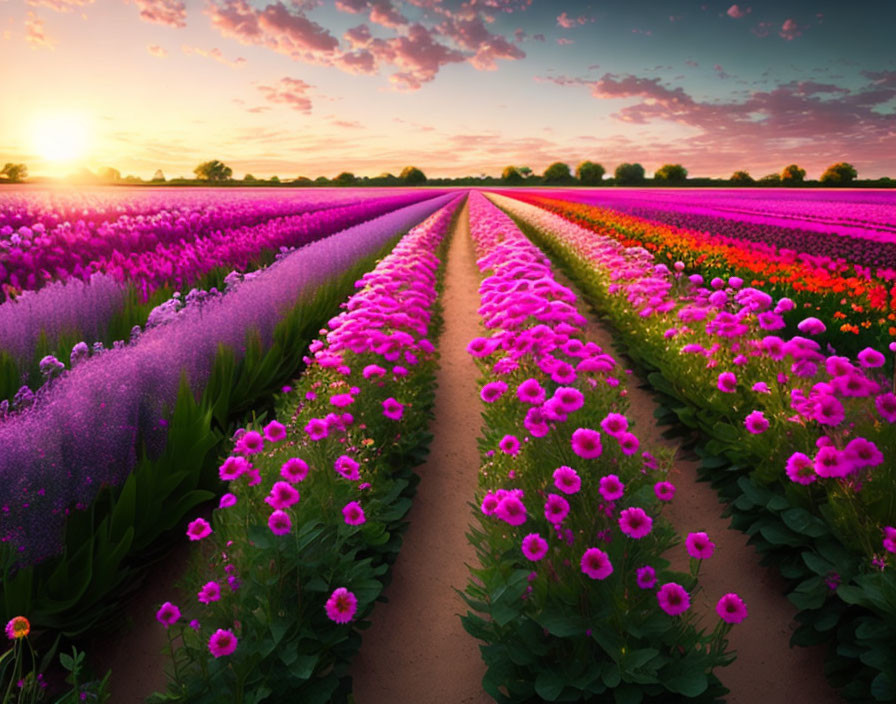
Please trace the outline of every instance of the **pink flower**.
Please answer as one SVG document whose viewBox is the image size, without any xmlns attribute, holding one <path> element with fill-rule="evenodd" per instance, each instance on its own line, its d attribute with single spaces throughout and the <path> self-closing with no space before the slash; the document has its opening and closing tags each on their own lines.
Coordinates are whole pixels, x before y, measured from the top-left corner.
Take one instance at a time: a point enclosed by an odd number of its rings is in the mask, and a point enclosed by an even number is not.
<svg viewBox="0 0 896 704">
<path fill-rule="evenodd" d="M 654 486 L 654 492 L 658 499 L 662 501 L 670 501 L 673 499 L 676 489 L 674 485 L 667 481 L 659 481 Z"/>
<path fill-rule="evenodd" d="M 731 393 L 735 392 L 737 384 L 737 379 L 735 374 L 731 372 L 723 372 L 718 376 L 717 387 L 720 391 L 727 393 Z"/>
<path fill-rule="evenodd" d="M 309 468 L 306 462 L 299 458 L 294 457 L 285 461 L 281 467 L 280 474 L 285 480 L 294 483 L 302 482 L 308 474 Z"/>
<path fill-rule="evenodd" d="M 614 474 L 603 476 L 599 481 L 599 492 L 605 501 L 613 501 L 617 500 L 623 496 L 625 487 L 618 476 Z"/>
<path fill-rule="evenodd" d="M 325 607 L 326 613 L 329 619 L 337 623 L 344 624 L 350 622 L 355 614 L 357 609 L 357 597 L 343 586 L 334 590 L 326 602 Z"/>
<path fill-rule="evenodd" d="M 300 499 L 300 494 L 292 485 L 284 481 L 276 481 L 272 487 L 270 494 L 263 500 L 274 509 L 284 509 L 297 503 Z"/>
<path fill-rule="evenodd" d="M 886 360 L 883 354 L 873 348 L 867 347 L 858 353 L 857 358 L 862 367 L 869 368 L 874 368 L 883 366 Z"/>
<path fill-rule="evenodd" d="M 731 593 L 726 593 L 719 601 L 716 607 L 716 611 L 720 618 L 727 623 L 732 624 L 736 624 L 741 622 L 748 616 L 746 605 L 742 599 L 737 594 Z"/>
<path fill-rule="evenodd" d="M 553 474 L 554 483 L 557 488 L 564 493 L 570 495 L 577 493 L 581 487 L 581 479 L 577 473 L 573 468 L 564 465 L 556 469 Z"/>
<path fill-rule="evenodd" d="M 517 526 L 525 522 L 527 516 L 525 507 L 521 500 L 514 494 L 506 494 L 499 502 L 494 512 L 497 518 L 511 525 Z"/>
<path fill-rule="evenodd" d="M 890 423 L 896 423 L 896 394 L 889 392 L 876 396 L 875 403 L 876 407 L 879 414 L 884 420 Z"/>
<path fill-rule="evenodd" d="M 578 428 L 572 433 L 571 440 L 572 448 L 576 455 L 584 459 L 593 459 L 599 457 L 602 452 L 602 446 L 599 432 L 591 429 L 583 428 Z"/>
<path fill-rule="evenodd" d="M 660 608 L 666 613 L 673 616 L 678 615 L 686 611 L 690 605 L 690 598 L 686 590 L 679 584 L 673 582 L 662 585 L 657 593 L 657 597 Z"/>
<path fill-rule="evenodd" d="M 522 403 L 534 405 L 539 405 L 543 403 L 545 399 L 545 391 L 535 378 L 530 378 L 520 384 L 517 390 L 517 396 Z"/>
<path fill-rule="evenodd" d="M 354 402 L 354 398 L 351 394 L 345 393 L 333 395 L 330 399 L 330 403 L 338 408 L 342 408 L 346 407 Z"/>
<path fill-rule="evenodd" d="M 494 514 L 500 500 L 494 493 L 488 492 L 483 499 L 481 506 L 482 513 L 485 515 L 490 515 Z"/>
<path fill-rule="evenodd" d="M 788 458 L 785 469 L 787 477 L 793 482 L 805 485 L 810 484 L 818 479 L 815 470 L 812 459 L 801 452 L 795 452 Z"/>
<path fill-rule="evenodd" d="M 657 580 L 655 571 L 653 567 L 647 565 L 637 569 L 636 574 L 636 580 L 637 586 L 641 589 L 652 589 L 655 585 Z"/>
<path fill-rule="evenodd" d="M 366 522 L 366 516 L 359 502 L 355 501 L 351 501 L 343 507 L 342 511 L 346 525 L 360 525 Z"/>
<path fill-rule="evenodd" d="M 206 537 L 212 533 L 212 529 L 208 521 L 202 518 L 198 518 L 188 524 L 188 528 L 186 534 L 191 541 L 197 541 Z"/>
<path fill-rule="evenodd" d="M 624 432 L 617 437 L 618 441 L 623 454 L 628 455 L 633 455 L 639 449 L 639 439 L 632 433 L 628 432 Z"/>
<path fill-rule="evenodd" d="M 276 535 L 284 535 L 290 532 L 292 525 L 288 514 L 282 510 L 278 509 L 269 514 L 268 525 L 271 531 Z"/>
<path fill-rule="evenodd" d="M 235 451 L 244 454 L 255 454 L 263 451 L 264 441 L 261 434 L 256 431 L 248 431 L 240 437 L 235 446 Z"/>
<path fill-rule="evenodd" d="M 287 435 L 286 430 L 284 425 L 275 420 L 273 420 L 264 427 L 264 435 L 265 439 L 271 442 L 278 442 L 284 440 Z"/>
<path fill-rule="evenodd" d="M 249 470 L 250 464 L 246 458 L 242 456 L 228 456 L 219 468 L 219 476 L 222 481 L 233 481 Z"/>
<path fill-rule="evenodd" d="M 552 493 L 548 495 L 545 505 L 544 511 L 546 519 L 551 523 L 557 525 L 561 523 L 569 513 L 570 507 L 568 501 L 559 495 Z"/>
<path fill-rule="evenodd" d="M 519 440 L 514 435 L 505 435 L 499 443 L 499 447 L 501 451 L 508 455 L 515 456 L 518 454 L 520 446 Z"/>
<path fill-rule="evenodd" d="M 208 647 L 210 652 L 216 658 L 232 654 L 236 649 L 238 642 L 236 636 L 228 629 L 219 629 L 209 638 Z"/>
<path fill-rule="evenodd" d="M 639 539 L 644 537 L 649 534 L 652 528 L 653 519 L 642 509 L 637 507 L 630 507 L 622 510 L 618 523 L 621 531 L 630 538 Z"/>
<path fill-rule="evenodd" d="M 880 465 L 884 460 L 884 456 L 873 442 L 862 437 L 854 437 L 847 445 L 844 449 L 845 452 L 856 468 L 873 467 Z"/>
<path fill-rule="evenodd" d="M 536 533 L 532 533 L 524 537 L 522 541 L 521 548 L 523 553 L 526 558 L 532 561 L 537 561 L 543 559 L 548 552 L 549 546 L 546 540 Z"/>
<path fill-rule="evenodd" d="M 882 546 L 889 552 L 896 553 L 896 528 L 889 526 L 883 527 L 884 536 Z"/>
<path fill-rule="evenodd" d="M 768 386 L 765 382 L 760 381 L 755 383 L 751 388 L 754 391 L 758 393 L 770 393 L 770 390 Z"/>
<path fill-rule="evenodd" d="M 501 381 L 486 383 L 480 393 L 480 398 L 487 403 L 493 403 L 505 393 L 508 388 L 507 384 Z"/>
<path fill-rule="evenodd" d="M 237 502 L 237 497 L 232 493 L 226 493 L 221 496 L 218 509 L 222 509 L 234 506 Z"/>
<path fill-rule="evenodd" d="M 311 418 L 304 428 L 305 431 L 313 441 L 317 441 L 327 437 L 329 431 L 329 427 L 325 420 L 318 418 Z"/>
<path fill-rule="evenodd" d="M 167 628 L 172 625 L 180 619 L 181 613 L 178 607 L 170 602 L 165 602 L 157 612 L 156 616 L 157 620 Z"/>
<path fill-rule="evenodd" d="M 628 422 L 626 417 L 620 413 L 611 412 L 600 423 L 602 429 L 609 435 L 616 437 L 620 435 L 628 429 Z"/>
<path fill-rule="evenodd" d="M 765 417 L 762 411 L 753 411 L 746 416 L 744 423 L 745 426 L 748 431 L 753 434 L 760 434 L 766 431 L 769 426 L 769 422 Z"/>
<path fill-rule="evenodd" d="M 613 571 L 613 567 L 607 554 L 598 548 L 594 547 L 586 549 L 581 559 L 581 568 L 582 572 L 592 579 L 602 580 L 608 577 Z"/>
<path fill-rule="evenodd" d="M 826 331 L 826 326 L 822 321 L 814 317 L 808 317 L 800 322 L 797 326 L 800 332 L 810 335 L 815 335 L 823 333 Z"/>
<path fill-rule="evenodd" d="M 198 593 L 198 599 L 201 603 L 206 604 L 220 600 L 221 594 L 221 589 L 219 584 L 215 581 L 210 581 L 203 586 Z"/>
<path fill-rule="evenodd" d="M 815 470 L 818 476 L 827 478 L 848 476 L 853 470 L 853 466 L 848 457 L 834 446 L 824 446 L 819 449 L 816 455 L 814 463 Z"/>
<path fill-rule="evenodd" d="M 827 394 L 823 394 L 816 400 L 813 418 L 821 424 L 830 425 L 838 425 L 844 420 L 845 416 L 844 408 L 838 399 L 831 395 Z"/>
<path fill-rule="evenodd" d="M 334 463 L 334 467 L 335 471 L 348 480 L 353 481 L 360 479 L 359 464 L 353 459 L 346 455 L 341 455 Z"/>
<path fill-rule="evenodd" d="M 581 408 L 584 404 L 584 396 L 579 390 L 573 387 L 559 387 L 554 394 L 553 399 L 559 406 L 562 411 L 567 414 L 575 411 Z"/>
<path fill-rule="evenodd" d="M 382 402 L 383 414 L 386 417 L 392 420 L 401 420 L 403 413 L 404 405 L 397 401 L 395 398 L 390 397 Z"/>
<path fill-rule="evenodd" d="M 376 377 L 381 377 L 385 375 L 386 371 L 383 367 L 373 364 L 365 366 L 362 373 L 364 378 L 368 379 Z"/>
<path fill-rule="evenodd" d="M 697 559 L 706 559 L 712 556 L 715 546 L 706 533 L 701 531 L 690 533 L 687 537 L 685 542 L 687 551 L 690 557 Z"/>
</svg>

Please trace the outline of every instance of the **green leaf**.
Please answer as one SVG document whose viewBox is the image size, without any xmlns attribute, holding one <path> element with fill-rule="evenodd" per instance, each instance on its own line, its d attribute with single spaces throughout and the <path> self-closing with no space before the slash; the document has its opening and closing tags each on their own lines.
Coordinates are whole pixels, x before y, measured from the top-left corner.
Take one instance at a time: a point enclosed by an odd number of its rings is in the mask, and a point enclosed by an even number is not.
<svg viewBox="0 0 896 704">
<path fill-rule="evenodd" d="M 534 686 L 536 692 L 544 701 L 556 701 L 562 692 L 565 686 L 565 681 L 563 676 L 554 669 L 540 671 L 536 678 Z"/>
<path fill-rule="evenodd" d="M 585 629 L 582 623 L 581 618 L 574 614 L 566 612 L 557 608 L 546 608 L 543 613 L 536 617 L 535 621 L 553 635 L 562 638 L 566 638 L 584 633 Z"/>
</svg>

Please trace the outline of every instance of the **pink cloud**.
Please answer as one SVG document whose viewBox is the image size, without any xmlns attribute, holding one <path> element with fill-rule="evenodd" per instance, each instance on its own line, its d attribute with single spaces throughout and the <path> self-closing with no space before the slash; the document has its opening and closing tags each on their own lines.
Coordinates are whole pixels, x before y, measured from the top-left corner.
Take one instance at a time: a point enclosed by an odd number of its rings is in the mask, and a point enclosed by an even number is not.
<svg viewBox="0 0 896 704">
<path fill-rule="evenodd" d="M 546 38 L 544 34 L 542 33 L 537 33 L 532 36 L 533 40 L 541 42 L 545 42 Z"/>
<path fill-rule="evenodd" d="M 259 86 L 259 90 L 269 102 L 286 105 L 300 112 L 310 113 L 312 106 L 311 100 L 306 93 L 313 87 L 300 79 L 284 77 L 275 86 Z"/>
<path fill-rule="evenodd" d="M 699 63 L 695 61 L 691 60 L 687 60 L 686 59 L 685 64 L 690 67 L 699 67 Z"/>
<path fill-rule="evenodd" d="M 720 64 L 714 64 L 714 70 L 719 77 L 723 79 L 726 79 L 730 77 L 730 74 L 726 73 L 723 68 Z"/>
<path fill-rule="evenodd" d="M 96 0 L 27 0 L 28 5 L 38 7 L 36 6 L 46 7 L 60 13 L 66 13 L 72 11 L 72 9 L 92 4 Z"/>
<path fill-rule="evenodd" d="M 219 48 L 214 48 L 207 50 L 201 48 L 184 45 L 182 48 L 183 53 L 190 55 L 195 55 L 210 59 L 231 67 L 239 67 L 246 63 L 246 59 L 242 57 L 238 57 L 234 60 L 230 60 L 225 57 Z"/>
<path fill-rule="evenodd" d="M 372 45 L 372 51 L 377 58 L 384 62 L 394 65 L 401 70 L 390 76 L 390 81 L 400 89 L 414 90 L 419 89 L 424 82 L 431 81 L 443 65 L 465 61 L 467 57 L 459 51 L 450 48 L 435 40 L 432 33 L 419 23 L 410 26 L 408 34 L 384 41 L 375 39 Z"/>
<path fill-rule="evenodd" d="M 52 50 L 56 46 L 56 41 L 49 37 L 44 30 L 44 21 L 29 10 L 25 21 L 26 33 L 26 42 L 34 49 L 44 48 Z"/>
<path fill-rule="evenodd" d="M 734 19 L 739 19 L 743 17 L 751 12 L 751 6 L 743 9 L 737 4 L 732 4 L 726 12 L 728 16 Z"/>
<path fill-rule="evenodd" d="M 556 43 L 561 46 L 570 45 L 575 44 L 574 40 L 567 38 L 560 37 L 562 38 L 556 38 Z"/>
<path fill-rule="evenodd" d="M 162 47 L 158 45 L 148 45 L 147 48 L 148 53 L 154 57 L 163 58 L 167 56 L 167 51 Z"/>
<path fill-rule="evenodd" d="M 465 18 L 453 17 L 445 20 L 436 28 L 439 33 L 453 42 L 462 49 L 475 52 L 469 60 L 472 65 L 479 70 L 496 70 L 496 59 L 515 60 L 524 58 L 526 54 L 518 47 L 514 45 L 502 36 L 491 32 L 487 29 L 482 19 L 477 14 Z"/>
<path fill-rule="evenodd" d="M 783 24 L 779 32 L 779 36 L 789 41 L 794 39 L 802 34 L 801 27 L 792 19 L 788 18 Z"/>
<path fill-rule="evenodd" d="M 186 27 L 186 6 L 182 0 L 131 0 L 136 4 L 140 11 L 139 15 L 141 19 L 147 22 L 160 24 L 176 28 Z"/>
<path fill-rule="evenodd" d="M 589 18 L 585 15 L 574 18 L 570 17 L 565 11 L 556 18 L 558 26 L 568 29 L 570 29 L 578 25 L 583 25 L 589 22 Z"/>
<path fill-rule="evenodd" d="M 401 27 L 408 24 L 408 20 L 395 7 L 390 0 L 336 0 L 335 7 L 341 11 L 353 14 L 358 14 L 370 10 L 369 18 L 372 23 L 391 28 Z"/>
<path fill-rule="evenodd" d="M 771 22 L 760 21 L 751 31 L 752 33 L 761 38 L 769 35 L 773 26 Z"/>
<path fill-rule="evenodd" d="M 345 129 L 360 129 L 364 127 L 361 122 L 355 121 L 337 120 L 332 121 L 331 125 Z"/>
</svg>

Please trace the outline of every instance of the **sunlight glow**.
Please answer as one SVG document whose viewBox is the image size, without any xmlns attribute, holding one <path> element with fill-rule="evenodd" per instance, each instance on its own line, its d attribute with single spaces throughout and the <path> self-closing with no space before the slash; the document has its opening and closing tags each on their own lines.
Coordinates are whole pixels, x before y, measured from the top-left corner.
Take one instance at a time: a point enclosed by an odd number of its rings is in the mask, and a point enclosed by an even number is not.
<svg viewBox="0 0 896 704">
<path fill-rule="evenodd" d="M 56 114 L 39 118 L 33 123 L 32 134 L 32 141 L 35 151 L 48 162 L 61 163 L 74 161 L 85 156 L 89 145 L 89 123 L 85 116 L 77 114 Z"/>
</svg>

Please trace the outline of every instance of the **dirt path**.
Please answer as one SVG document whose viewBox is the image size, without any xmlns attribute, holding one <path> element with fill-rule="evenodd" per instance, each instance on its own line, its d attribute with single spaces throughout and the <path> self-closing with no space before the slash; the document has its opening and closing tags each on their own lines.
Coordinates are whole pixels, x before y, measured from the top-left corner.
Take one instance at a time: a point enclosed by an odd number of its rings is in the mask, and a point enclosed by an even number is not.
<svg viewBox="0 0 896 704">
<path fill-rule="evenodd" d="M 478 334 L 478 277 L 465 205 L 449 249 L 444 294 L 444 329 L 440 344 L 440 364 L 432 430 L 435 435 L 428 460 L 418 471 L 422 478 L 410 514 L 410 522 L 401 552 L 393 568 L 393 580 L 385 592 L 390 602 L 375 606 L 371 627 L 363 636 L 363 646 L 352 667 L 356 704 L 424 703 L 429 704 L 475 704 L 493 702 L 480 687 L 485 670 L 476 641 L 463 630 L 458 614 L 467 610 L 453 588 L 463 588 L 469 575 L 464 563 L 475 561 L 475 553 L 465 537 L 470 511 L 468 504 L 476 489 L 479 457 L 476 439 L 480 430 L 479 402 L 475 381 L 479 373 L 466 351 L 467 342 Z"/>
<path fill-rule="evenodd" d="M 731 693 L 726 697 L 727 704 L 796 704 L 806 702 L 817 704 L 838 704 L 843 701 L 824 679 L 824 648 L 790 648 L 789 640 L 794 628 L 795 607 L 784 597 L 784 583 L 776 572 L 759 564 L 759 557 L 753 547 L 747 545 L 747 536 L 728 527 L 729 521 L 721 517 L 724 507 L 711 487 L 697 479 L 698 463 L 680 451 L 670 480 L 678 487 L 675 497 L 665 514 L 682 535 L 696 531 L 705 531 L 716 546 L 714 555 L 701 566 L 700 581 L 703 591 L 695 598 L 694 605 L 710 629 L 718 620 L 714 609 L 719 598 L 727 592 L 737 592 L 747 604 L 749 616 L 744 622 L 735 626 L 729 636 L 729 644 L 738 653 L 735 662 L 715 673 Z M 663 437 L 652 412 L 658 405 L 652 394 L 639 386 L 640 379 L 633 373 L 628 382 L 629 416 L 635 423 L 635 431 L 646 445 L 677 448 L 678 444 Z M 615 345 L 611 332 L 597 321 L 584 303 L 580 310 L 588 319 L 587 335 L 624 364 L 628 361 Z M 680 545 L 681 562 L 672 566 L 687 571 L 687 556 Z M 578 292 L 568 279 L 557 272 L 557 279 Z"/>
</svg>

